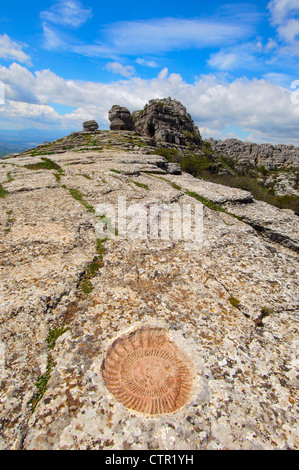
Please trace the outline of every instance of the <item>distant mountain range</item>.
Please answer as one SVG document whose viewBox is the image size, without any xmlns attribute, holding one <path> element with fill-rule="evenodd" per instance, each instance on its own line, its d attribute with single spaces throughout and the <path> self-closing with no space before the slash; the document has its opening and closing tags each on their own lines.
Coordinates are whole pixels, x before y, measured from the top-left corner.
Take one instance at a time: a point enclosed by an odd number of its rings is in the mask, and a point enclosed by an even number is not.
<svg viewBox="0 0 299 470">
<path fill-rule="evenodd" d="M 66 130 L 63 131 L 59 130 L 50 132 L 41 130 L 33 129 L 27 129 L 25 130 L 0 130 L 0 158 L 8 154 L 21 152 L 30 148 L 32 148 L 45 142 L 50 142 L 65 136 L 69 132 Z"/>
</svg>

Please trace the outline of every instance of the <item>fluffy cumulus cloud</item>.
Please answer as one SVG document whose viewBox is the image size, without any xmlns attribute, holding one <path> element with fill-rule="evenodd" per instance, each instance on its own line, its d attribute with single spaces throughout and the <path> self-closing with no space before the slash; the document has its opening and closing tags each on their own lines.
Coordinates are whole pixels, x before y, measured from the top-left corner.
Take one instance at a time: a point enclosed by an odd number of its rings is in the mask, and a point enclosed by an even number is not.
<svg viewBox="0 0 299 470">
<path fill-rule="evenodd" d="M 284 142 L 299 145 L 297 124 L 299 117 L 299 104 L 292 102 L 291 91 L 266 80 L 257 80 L 237 79 L 229 83 L 214 75 L 201 76 L 192 84 L 186 83 L 179 74 L 169 74 L 167 69 L 163 69 L 155 78 L 145 80 L 135 75 L 111 84 L 65 80 L 49 70 L 36 71 L 32 74 L 26 67 L 13 63 L 10 67 L 0 67 L 0 79 L 5 83 L 6 93 L 5 104 L 0 106 L 0 123 L 14 122 L 39 127 L 63 127 L 69 130 L 80 130 L 84 119 L 96 119 L 102 128 L 109 128 L 107 116 L 109 110 L 113 104 L 119 104 L 127 107 L 131 110 L 142 109 L 145 103 L 151 99 L 170 96 L 179 100 L 185 105 L 200 129 L 204 138 L 212 137 L 221 138 L 228 135 L 230 129 L 237 128 L 247 135 L 247 140 L 259 142 Z M 55 103 L 73 108 L 72 112 L 61 115 L 55 110 Z"/>
<path fill-rule="evenodd" d="M 21 63 L 30 63 L 30 56 L 26 54 L 23 50 L 26 46 L 25 44 L 17 42 L 11 39 L 7 34 L 0 35 L 0 58 L 7 60 L 15 60 Z"/>
<path fill-rule="evenodd" d="M 292 52 L 299 56 L 299 21 L 298 17 L 299 13 L 299 4 L 298 0 L 271 0 L 268 6 L 271 16 L 271 22 L 273 26 L 277 28 L 277 32 L 280 39 L 286 43 L 291 46 Z"/>
</svg>

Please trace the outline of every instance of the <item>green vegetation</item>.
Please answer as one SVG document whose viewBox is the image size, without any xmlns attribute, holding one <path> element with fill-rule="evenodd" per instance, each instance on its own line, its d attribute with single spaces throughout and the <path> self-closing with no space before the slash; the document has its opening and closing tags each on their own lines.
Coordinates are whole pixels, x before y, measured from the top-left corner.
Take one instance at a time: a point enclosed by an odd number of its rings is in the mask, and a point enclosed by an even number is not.
<svg viewBox="0 0 299 470">
<path fill-rule="evenodd" d="M 178 163 L 183 171 L 189 173 L 195 177 L 216 183 L 231 187 L 249 191 L 256 200 L 260 200 L 283 209 L 291 209 L 299 216 L 299 198 L 293 195 L 288 195 L 280 196 L 276 195 L 273 189 L 276 177 L 280 174 L 278 170 L 267 170 L 264 165 L 257 167 L 250 165 L 241 167 L 233 158 L 219 154 L 213 153 L 210 142 L 202 142 L 200 149 L 190 146 L 188 151 L 183 155 L 178 153 L 177 149 L 173 148 L 172 149 L 161 147 L 156 149 L 154 153 L 163 156 L 170 162 L 174 162 Z M 265 181 L 269 176 L 273 176 L 273 183 L 265 185 Z M 295 188 L 299 188 L 299 174 L 297 171 L 296 175 Z"/>
<path fill-rule="evenodd" d="M 229 299 L 228 299 L 232 306 L 236 308 L 239 308 L 241 302 L 236 298 L 232 296 L 230 296 Z"/>
<path fill-rule="evenodd" d="M 0 198 L 4 198 L 8 193 L 9 195 L 9 192 L 3 188 L 2 184 L 0 182 Z"/>
<path fill-rule="evenodd" d="M 48 335 L 46 340 L 50 349 L 53 349 L 55 346 L 56 340 L 68 330 L 68 328 L 66 327 L 62 327 L 58 328 L 55 328 L 49 331 Z"/>
<path fill-rule="evenodd" d="M 61 177 L 61 173 L 53 173 L 53 175 L 58 183 L 60 183 Z"/>
<path fill-rule="evenodd" d="M 187 195 L 196 199 L 210 209 L 211 209 L 215 211 L 222 212 L 235 218 L 242 221 L 242 217 L 236 216 L 236 215 L 232 213 L 227 211 L 217 204 L 210 200 L 194 192 L 188 191 L 190 190 L 184 190 Z"/>
<path fill-rule="evenodd" d="M 74 152 L 83 152 L 92 150 L 89 148 L 91 147 L 82 147 L 79 149 L 75 149 Z M 103 151 L 102 147 L 96 146 L 95 146 L 91 149 L 94 151 L 102 152 Z M 86 162 L 80 164 L 90 164 L 88 163 L 90 162 L 85 163 Z M 94 163 L 95 162 L 91 162 L 90 163 Z"/>
<path fill-rule="evenodd" d="M 90 280 L 88 279 L 84 279 L 83 281 L 82 279 L 81 286 L 80 284 L 83 293 L 86 295 L 88 295 L 92 292 L 93 288 L 93 286 Z"/>
<path fill-rule="evenodd" d="M 180 164 L 182 171 L 189 173 L 195 177 L 199 177 L 203 174 L 201 173 L 205 170 L 208 170 L 211 166 L 211 162 L 209 158 L 205 155 L 200 157 L 196 154 L 192 154 L 183 158 Z"/>
<path fill-rule="evenodd" d="M 11 218 L 11 216 L 13 212 L 12 210 L 7 210 L 6 213 L 7 217 L 4 230 L 7 234 L 8 233 L 11 231 L 11 228 L 15 220 L 12 216 Z"/>
<path fill-rule="evenodd" d="M 37 390 L 29 402 L 31 409 L 33 413 L 38 403 L 46 392 L 48 383 L 51 376 L 51 373 L 56 364 L 53 359 L 51 354 L 48 355 L 46 370 L 45 373 L 39 376 L 37 380 L 36 385 Z M 51 329 L 48 334 L 46 339 L 49 349 L 53 349 L 58 338 L 68 330 L 68 327 L 61 326 L 63 327 Z"/>
<path fill-rule="evenodd" d="M 103 265 L 103 256 L 106 250 L 105 251 L 104 242 L 108 239 L 96 239 L 96 255 L 91 263 L 87 267 L 83 276 L 80 283 L 79 288 L 85 296 L 89 295 L 93 290 L 93 286 L 90 280 L 95 277 L 100 269 Z"/>
<path fill-rule="evenodd" d="M 87 135 L 89 134 L 85 135 L 85 139 L 86 145 L 95 147 L 100 150 L 102 150 L 102 147 L 99 147 L 99 143 L 98 139 L 97 139 L 92 135 Z"/>
<path fill-rule="evenodd" d="M 120 174 L 120 171 L 115 169 L 110 169 L 110 171 L 115 173 Z"/>
<path fill-rule="evenodd" d="M 262 306 L 261 312 L 261 316 L 262 314 L 263 318 L 268 316 L 272 314 L 273 314 L 274 310 L 275 309 L 265 306 L 263 308 Z"/>
<path fill-rule="evenodd" d="M 172 183 L 171 181 L 171 186 L 175 189 L 179 191 L 183 190 L 181 189 L 183 188 L 175 183 Z"/>
<path fill-rule="evenodd" d="M 69 191 L 69 192 L 73 198 L 82 204 L 89 212 L 94 213 L 95 213 L 95 211 L 94 207 L 85 201 L 82 194 L 78 189 L 72 188 L 67 188 Z M 65 186 L 62 187 L 64 187 L 66 188 Z"/>
<path fill-rule="evenodd" d="M 255 323 L 257 327 L 262 327 L 264 326 L 263 321 L 263 319 L 269 316 L 274 313 L 274 309 L 266 306 L 264 306 L 263 308 L 262 306 L 261 312 L 259 316 L 255 321 Z"/>
<path fill-rule="evenodd" d="M 141 183 L 131 179 L 130 182 L 134 183 L 137 186 L 141 188 L 143 188 L 147 190 L 149 190 L 149 186 L 147 184 Z"/>
<path fill-rule="evenodd" d="M 44 157 L 41 158 L 41 160 L 43 161 L 32 164 L 25 165 L 25 169 L 26 168 L 30 170 L 38 170 L 42 169 L 49 170 L 55 170 L 61 173 L 63 172 L 62 168 L 56 163 L 51 160 L 51 159 Z"/>
<path fill-rule="evenodd" d="M 47 389 L 47 385 L 51 375 L 52 369 L 54 368 L 55 364 L 55 363 L 51 355 L 49 355 L 47 365 L 46 372 L 42 375 L 38 377 L 36 385 L 37 391 L 33 396 L 29 403 L 30 403 L 31 408 L 31 410 L 33 413 L 35 409 L 39 401 L 40 401 Z"/>
<path fill-rule="evenodd" d="M 7 172 L 7 182 L 11 182 L 15 180 L 14 179 L 11 175 L 11 172 Z"/>
<path fill-rule="evenodd" d="M 154 154 L 161 156 L 167 159 L 169 163 L 170 162 L 173 162 L 174 160 L 178 155 L 178 150 L 175 148 L 174 147 L 170 149 L 162 147 L 158 147 L 154 152 Z"/>
</svg>

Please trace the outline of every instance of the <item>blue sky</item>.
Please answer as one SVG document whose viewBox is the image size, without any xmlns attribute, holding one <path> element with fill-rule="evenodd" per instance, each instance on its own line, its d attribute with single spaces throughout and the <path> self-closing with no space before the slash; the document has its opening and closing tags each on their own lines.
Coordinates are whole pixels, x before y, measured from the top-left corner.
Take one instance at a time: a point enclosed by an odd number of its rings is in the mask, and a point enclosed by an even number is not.
<svg viewBox="0 0 299 470">
<path fill-rule="evenodd" d="M 0 20 L 0 93 L 0 125 L 1 129 L 22 129 L 31 128 L 70 132 L 82 129 L 82 122 L 87 119 L 96 119 L 102 129 L 109 128 L 108 111 L 114 103 L 128 107 L 131 111 L 142 108 L 149 99 L 168 97 L 179 99 L 187 108 L 205 138 L 211 137 L 223 139 L 233 137 L 256 142 L 289 143 L 299 146 L 299 0 L 278 0 L 239 2 L 163 0 L 121 2 L 117 0 L 113 2 L 94 0 L 51 0 L 23 2 L 16 0 L 2 5 Z"/>
</svg>

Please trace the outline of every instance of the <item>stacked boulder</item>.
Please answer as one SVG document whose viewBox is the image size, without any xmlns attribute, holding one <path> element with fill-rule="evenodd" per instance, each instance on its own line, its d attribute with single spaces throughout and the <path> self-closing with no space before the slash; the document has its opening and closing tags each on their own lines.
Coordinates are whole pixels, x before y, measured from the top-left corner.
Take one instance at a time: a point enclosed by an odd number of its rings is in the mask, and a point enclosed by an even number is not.
<svg viewBox="0 0 299 470">
<path fill-rule="evenodd" d="M 132 117 L 130 112 L 127 108 L 119 106 L 120 105 L 114 105 L 109 112 L 108 117 L 111 123 L 110 126 L 110 130 L 134 130 L 134 126 Z"/>
<path fill-rule="evenodd" d="M 97 122 L 95 120 L 91 120 L 89 121 L 85 121 L 83 124 L 83 132 L 93 132 L 97 130 L 98 130 L 99 127 Z"/>
</svg>

